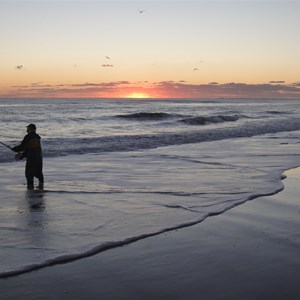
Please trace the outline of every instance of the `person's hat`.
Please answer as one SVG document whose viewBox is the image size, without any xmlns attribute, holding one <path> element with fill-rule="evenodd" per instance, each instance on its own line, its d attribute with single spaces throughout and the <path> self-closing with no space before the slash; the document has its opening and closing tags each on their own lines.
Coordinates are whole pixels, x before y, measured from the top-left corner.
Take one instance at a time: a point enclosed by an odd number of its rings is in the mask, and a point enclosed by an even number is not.
<svg viewBox="0 0 300 300">
<path fill-rule="evenodd" d="M 31 123 L 32 124 L 30 124 L 27 126 L 26 127 L 31 129 L 36 130 L 36 125 Z"/>
</svg>

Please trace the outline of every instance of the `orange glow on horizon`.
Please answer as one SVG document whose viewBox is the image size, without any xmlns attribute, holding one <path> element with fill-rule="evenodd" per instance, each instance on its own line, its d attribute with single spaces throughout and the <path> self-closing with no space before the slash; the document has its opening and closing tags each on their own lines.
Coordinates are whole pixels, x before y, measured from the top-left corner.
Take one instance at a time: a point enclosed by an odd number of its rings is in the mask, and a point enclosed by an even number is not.
<svg viewBox="0 0 300 300">
<path fill-rule="evenodd" d="M 125 98 L 150 98 L 152 97 L 148 94 L 140 92 L 135 92 L 128 94 L 123 97 Z"/>
</svg>

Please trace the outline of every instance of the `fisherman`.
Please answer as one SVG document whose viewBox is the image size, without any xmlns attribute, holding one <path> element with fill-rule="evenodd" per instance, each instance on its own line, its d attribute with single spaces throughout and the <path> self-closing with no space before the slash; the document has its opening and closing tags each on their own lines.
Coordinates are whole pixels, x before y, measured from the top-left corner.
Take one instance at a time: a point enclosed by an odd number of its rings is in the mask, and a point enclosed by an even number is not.
<svg viewBox="0 0 300 300">
<path fill-rule="evenodd" d="M 34 177 L 36 177 L 39 181 L 38 189 L 43 189 L 44 185 L 43 166 L 42 152 L 40 139 L 42 138 L 36 133 L 36 128 L 35 124 L 29 124 L 27 127 L 27 134 L 23 139 L 20 145 L 13 147 L 12 150 L 16 152 L 21 152 L 20 159 L 26 157 L 26 161 L 25 174 L 27 181 L 27 189 L 31 191 L 34 187 Z"/>
</svg>

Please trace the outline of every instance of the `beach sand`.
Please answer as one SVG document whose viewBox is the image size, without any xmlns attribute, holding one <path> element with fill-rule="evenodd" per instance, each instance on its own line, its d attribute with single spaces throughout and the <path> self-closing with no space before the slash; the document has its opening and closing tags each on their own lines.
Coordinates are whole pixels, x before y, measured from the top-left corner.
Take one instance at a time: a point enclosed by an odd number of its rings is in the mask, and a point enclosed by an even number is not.
<svg viewBox="0 0 300 300">
<path fill-rule="evenodd" d="M 186 300 L 197 299 L 273 299 L 300 299 L 300 203 L 299 199 L 300 189 L 300 168 L 286 171 L 287 178 L 284 182 L 285 190 L 273 196 L 258 198 L 236 207 L 218 216 L 208 218 L 200 224 L 152 237 L 67 264 L 57 265 L 15 277 L 0 280 L 0 299 L 31 299 L 132 299 L 182 299 Z"/>
</svg>

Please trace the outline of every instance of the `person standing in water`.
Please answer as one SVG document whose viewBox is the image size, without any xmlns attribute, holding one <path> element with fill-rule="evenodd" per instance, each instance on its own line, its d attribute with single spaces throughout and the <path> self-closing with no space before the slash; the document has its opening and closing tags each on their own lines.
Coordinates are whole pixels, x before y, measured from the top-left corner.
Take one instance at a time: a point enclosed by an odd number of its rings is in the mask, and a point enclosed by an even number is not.
<svg viewBox="0 0 300 300">
<path fill-rule="evenodd" d="M 38 189 L 43 189 L 44 185 L 43 167 L 43 163 L 41 143 L 41 138 L 36 132 L 36 128 L 35 124 L 29 124 L 27 127 L 27 133 L 20 144 L 20 145 L 13 147 L 12 150 L 16 152 L 21 152 L 20 159 L 26 157 L 25 175 L 27 182 L 27 189 L 34 189 L 34 177 L 36 177 L 39 181 Z"/>
</svg>

